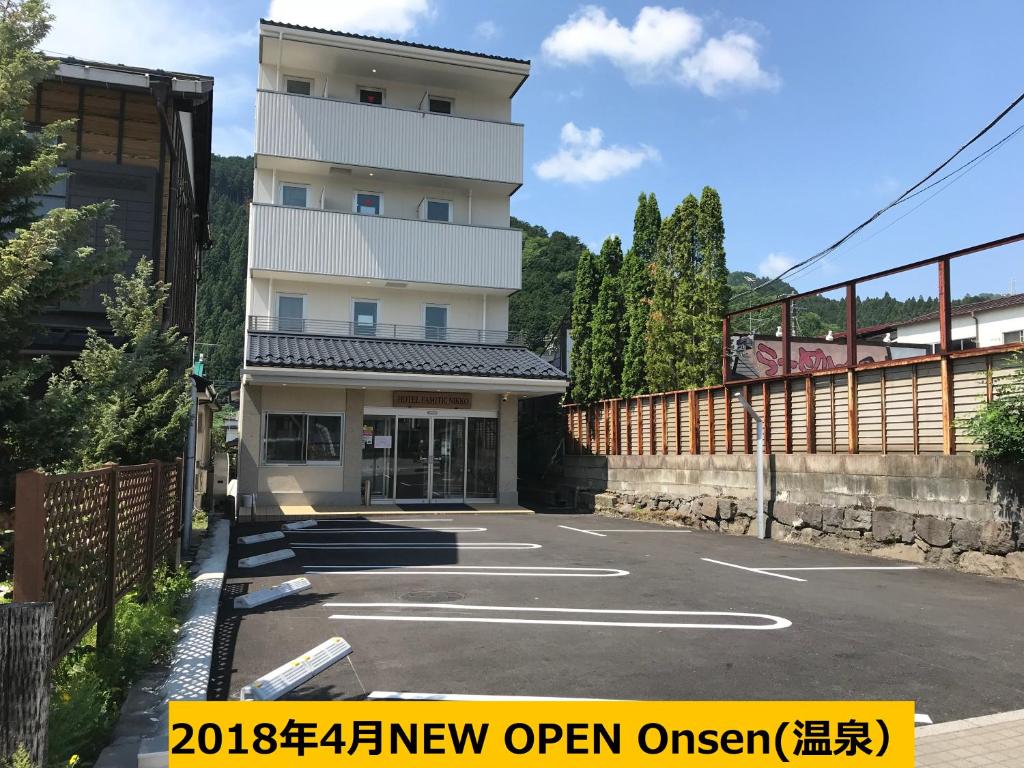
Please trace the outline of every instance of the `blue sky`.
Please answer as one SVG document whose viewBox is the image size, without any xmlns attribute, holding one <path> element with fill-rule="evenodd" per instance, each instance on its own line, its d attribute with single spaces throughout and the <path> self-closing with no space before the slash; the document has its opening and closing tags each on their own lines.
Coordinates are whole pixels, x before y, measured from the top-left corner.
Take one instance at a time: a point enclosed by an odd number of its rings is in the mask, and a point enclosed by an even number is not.
<svg viewBox="0 0 1024 768">
<path fill-rule="evenodd" d="M 1020 55 L 1019 31 L 1024 25 L 1024 4 L 1017 2 L 708 2 L 666 3 L 490 2 L 471 0 L 268 0 L 211 4 L 164 0 L 51 0 L 58 21 L 44 47 L 58 53 L 130 64 L 195 71 L 216 76 L 214 150 L 222 154 L 250 153 L 256 62 L 256 22 L 260 16 L 531 59 L 533 74 L 514 102 L 514 119 L 526 124 L 526 185 L 511 199 L 514 216 L 575 235 L 595 247 L 610 233 L 630 239 L 635 198 L 641 190 L 656 192 L 665 215 L 688 193 L 715 185 L 724 200 L 729 268 L 764 273 L 806 257 L 833 241 L 923 176 L 1024 90 L 1024 59 Z M 894 210 L 816 269 L 793 281 L 802 290 L 1024 230 L 1024 131 L 945 190 L 895 223 L 930 193 Z M 992 255 L 968 257 L 953 268 L 954 293 L 1024 290 L 1024 247 L 1010 247 Z M 933 270 L 873 285 L 871 293 L 934 294 Z M 1023 104 L 993 129 L 980 150 L 1024 123 Z"/>
</svg>

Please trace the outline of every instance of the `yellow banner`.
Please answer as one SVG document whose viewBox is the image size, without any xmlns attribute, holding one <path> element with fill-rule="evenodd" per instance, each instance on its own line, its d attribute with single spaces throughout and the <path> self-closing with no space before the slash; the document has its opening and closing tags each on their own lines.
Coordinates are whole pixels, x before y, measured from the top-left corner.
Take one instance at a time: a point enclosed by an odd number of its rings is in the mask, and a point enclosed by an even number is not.
<svg viewBox="0 0 1024 768">
<path fill-rule="evenodd" d="M 170 702 L 169 759 L 171 768 L 253 768 L 300 765 L 306 768 L 387 766 L 502 768 L 509 766 L 572 766 L 629 768 L 664 766 L 759 768 L 783 765 L 912 768 L 914 764 L 914 702 L 826 701 L 609 702 L 499 701 L 404 702 L 394 701 L 322 702 Z"/>
</svg>

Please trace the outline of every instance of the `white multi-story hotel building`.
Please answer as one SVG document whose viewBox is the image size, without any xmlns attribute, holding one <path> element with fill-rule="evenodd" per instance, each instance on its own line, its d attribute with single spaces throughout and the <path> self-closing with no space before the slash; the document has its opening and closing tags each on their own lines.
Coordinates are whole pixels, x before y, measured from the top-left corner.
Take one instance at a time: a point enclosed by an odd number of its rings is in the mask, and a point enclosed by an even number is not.
<svg viewBox="0 0 1024 768">
<path fill-rule="evenodd" d="M 511 101 L 530 73 L 525 61 L 265 21 L 261 21 L 255 144 L 255 177 L 250 219 L 246 305 L 248 318 L 241 398 L 238 493 L 260 507 L 358 505 L 369 495 L 371 503 L 516 503 L 517 405 L 519 398 L 565 392 L 565 375 L 516 342 L 508 331 L 508 300 L 521 284 L 521 232 L 509 227 L 509 201 L 523 181 L 523 126 L 511 121 Z"/>
</svg>

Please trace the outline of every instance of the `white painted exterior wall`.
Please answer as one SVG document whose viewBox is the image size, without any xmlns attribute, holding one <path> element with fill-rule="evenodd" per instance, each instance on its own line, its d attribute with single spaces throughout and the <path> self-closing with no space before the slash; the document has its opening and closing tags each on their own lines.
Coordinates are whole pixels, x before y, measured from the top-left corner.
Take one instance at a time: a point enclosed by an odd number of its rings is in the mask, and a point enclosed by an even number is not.
<svg viewBox="0 0 1024 768">
<path fill-rule="evenodd" d="M 430 113 L 418 110 L 357 103 L 261 90 L 257 96 L 256 153 L 265 155 L 296 158 L 336 164 L 522 184 L 523 148 L 523 127 L 516 124 Z"/>
<path fill-rule="evenodd" d="M 448 306 L 450 328 L 478 329 L 499 332 L 508 330 L 508 296 L 486 295 L 476 293 L 432 291 L 388 288 L 384 286 L 290 279 L 286 276 L 278 277 L 255 277 L 251 281 L 250 315 L 263 316 L 276 315 L 277 295 L 303 296 L 308 318 L 336 322 L 353 321 L 353 301 L 358 300 L 378 301 L 378 323 L 423 326 L 426 304 Z"/>
<path fill-rule="evenodd" d="M 977 346 L 984 347 L 1000 345 L 1004 343 L 1004 333 L 1024 330 L 1024 305 L 977 312 L 977 321 L 970 315 L 952 317 L 951 336 L 953 340 L 969 339 L 977 337 Z M 899 326 L 896 333 L 896 341 L 903 343 L 939 344 L 938 320 L 926 322 Z"/>
</svg>

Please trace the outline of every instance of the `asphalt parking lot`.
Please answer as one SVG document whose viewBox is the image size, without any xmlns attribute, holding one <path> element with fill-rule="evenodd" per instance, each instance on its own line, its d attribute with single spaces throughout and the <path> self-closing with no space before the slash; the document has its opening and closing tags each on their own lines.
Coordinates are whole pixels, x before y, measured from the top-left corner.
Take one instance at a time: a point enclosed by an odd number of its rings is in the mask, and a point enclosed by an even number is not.
<svg viewBox="0 0 1024 768">
<path fill-rule="evenodd" d="M 408 513 L 400 516 L 323 521 L 315 528 L 287 533 L 286 539 L 249 545 L 233 543 L 218 633 L 211 698 L 238 698 L 239 688 L 335 634 L 353 645 L 352 664 L 338 663 L 289 695 L 290 699 L 345 699 L 383 693 L 649 699 L 915 699 L 918 711 L 939 722 L 1020 708 L 1024 693 L 1024 584 L 954 573 L 808 547 L 594 516 Z M 311 590 L 257 608 L 235 611 L 230 599 L 297 576 L 309 578 Z M 297 557 L 250 569 L 237 568 L 238 558 L 291 546 Z M 280 523 L 236 525 L 231 537 L 280 529 Z"/>
</svg>

